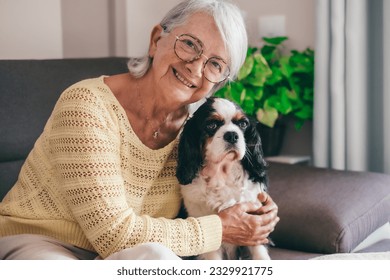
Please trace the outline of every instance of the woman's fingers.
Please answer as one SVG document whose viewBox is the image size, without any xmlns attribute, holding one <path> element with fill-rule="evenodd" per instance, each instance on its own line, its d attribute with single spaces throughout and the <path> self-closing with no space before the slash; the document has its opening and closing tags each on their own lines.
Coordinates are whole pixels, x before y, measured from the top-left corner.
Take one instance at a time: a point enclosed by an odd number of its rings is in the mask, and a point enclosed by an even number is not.
<svg viewBox="0 0 390 280">
<path fill-rule="evenodd" d="M 270 195 L 264 192 L 263 192 L 259 194 L 258 197 L 259 202 L 261 202 L 262 206 L 257 209 L 255 209 L 257 210 L 251 213 L 256 214 L 260 215 L 271 211 L 274 210 L 278 211 L 278 207 L 276 203 L 273 200 Z"/>
<path fill-rule="evenodd" d="M 223 228 L 223 241 L 226 242 L 238 245 L 246 246 L 250 246 L 268 243 L 268 235 L 274 230 L 275 226 L 279 219 L 277 216 L 277 209 L 274 209 L 265 214 L 257 215 L 249 214 L 256 211 L 258 207 L 255 203 L 243 203 L 231 207 L 220 212 L 219 215 L 221 219 Z"/>
</svg>

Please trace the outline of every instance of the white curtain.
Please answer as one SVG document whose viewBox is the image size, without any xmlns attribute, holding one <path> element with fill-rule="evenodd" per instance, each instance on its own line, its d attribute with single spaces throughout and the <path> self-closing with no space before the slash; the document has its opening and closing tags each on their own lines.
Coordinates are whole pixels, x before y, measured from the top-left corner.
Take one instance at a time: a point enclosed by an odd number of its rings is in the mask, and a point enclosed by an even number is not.
<svg viewBox="0 0 390 280">
<path fill-rule="evenodd" d="M 313 127 L 313 161 L 315 166 L 351 170 L 366 170 L 390 173 L 390 115 L 384 103 L 389 104 L 389 87 L 386 82 L 385 74 L 390 80 L 389 70 L 385 68 L 385 53 L 388 57 L 390 48 L 385 46 L 386 40 L 384 35 L 386 22 L 386 15 L 385 6 L 389 5 L 390 0 L 317 0 L 317 30 L 316 51 L 314 120 Z"/>
</svg>

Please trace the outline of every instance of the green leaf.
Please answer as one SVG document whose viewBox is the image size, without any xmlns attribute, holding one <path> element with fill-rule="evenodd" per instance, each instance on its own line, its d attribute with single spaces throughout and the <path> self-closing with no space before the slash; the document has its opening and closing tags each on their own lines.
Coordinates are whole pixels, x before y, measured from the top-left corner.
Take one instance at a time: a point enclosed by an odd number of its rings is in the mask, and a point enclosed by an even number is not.
<svg viewBox="0 0 390 280">
<path fill-rule="evenodd" d="M 246 91 L 246 95 L 245 98 L 249 98 L 254 100 L 258 100 L 262 97 L 259 98 L 259 93 L 261 96 L 262 92 L 260 92 L 257 90 L 262 88 L 247 86 L 245 87 Z"/>
<path fill-rule="evenodd" d="M 248 56 L 245 61 L 243 65 L 240 69 L 237 78 L 238 80 L 242 80 L 246 78 L 252 71 L 254 64 L 254 60 L 253 56 Z"/>
<path fill-rule="evenodd" d="M 244 89 L 245 90 L 244 86 L 240 83 L 231 83 L 230 92 L 230 96 L 227 98 L 235 102 L 240 105 L 241 105 L 241 97 L 243 93 Z"/>
<path fill-rule="evenodd" d="M 214 96 L 224 98 L 228 98 L 228 93 L 229 91 L 228 86 L 226 86 L 220 89 L 216 92 L 215 92 Z"/>
<path fill-rule="evenodd" d="M 283 42 L 288 39 L 288 37 L 284 37 L 284 36 L 282 37 L 263 37 L 262 39 L 267 43 L 273 45 L 278 45 L 282 43 Z"/>
<path fill-rule="evenodd" d="M 249 97 L 247 97 L 243 100 L 243 104 L 242 107 L 245 113 L 249 115 L 253 115 L 255 110 L 255 104 L 253 99 Z"/>
<path fill-rule="evenodd" d="M 303 99 L 307 101 L 313 101 L 314 99 L 314 89 L 311 87 L 306 87 L 305 86 L 304 91 Z"/>
<path fill-rule="evenodd" d="M 279 112 L 280 112 L 284 115 L 286 115 L 292 111 L 292 105 L 289 98 L 289 90 L 285 87 L 283 87 L 278 89 L 278 93 L 280 97 Z"/>
<path fill-rule="evenodd" d="M 283 115 L 286 115 L 292 111 L 292 105 L 288 97 L 288 89 L 284 87 L 277 89 L 277 94 L 271 96 L 265 101 L 264 106 L 266 108 L 274 108 Z"/>
<path fill-rule="evenodd" d="M 249 46 L 247 52 L 247 57 L 248 57 L 254 54 L 258 49 L 257 47 L 253 47 Z"/>
<path fill-rule="evenodd" d="M 265 59 L 263 55 L 259 53 L 257 53 L 253 55 L 255 62 L 259 65 L 261 65 L 261 67 L 268 70 L 269 72 L 270 70 L 270 69 L 268 65 L 268 63 Z"/>
<path fill-rule="evenodd" d="M 295 100 L 299 100 L 301 95 L 301 87 L 299 85 L 299 81 L 295 81 L 297 80 L 293 78 L 295 77 L 292 77 L 288 78 L 288 80 L 290 87 L 296 94 L 298 98 Z"/>
<path fill-rule="evenodd" d="M 301 110 L 300 110 L 294 114 L 296 117 L 304 120 L 308 119 L 312 119 L 313 115 L 313 107 L 308 105 L 304 105 Z"/>
<path fill-rule="evenodd" d="M 253 99 L 257 101 L 260 101 L 262 98 L 264 94 L 264 90 L 263 87 L 256 87 L 254 88 L 253 89 Z"/>
<path fill-rule="evenodd" d="M 269 76 L 268 77 L 266 83 L 269 85 L 274 85 L 279 82 L 283 79 L 283 75 L 279 67 L 274 66 L 272 67 L 271 68 L 272 74 Z"/>
<path fill-rule="evenodd" d="M 253 56 L 254 60 L 254 65 L 252 73 L 247 77 L 247 81 L 250 85 L 259 87 L 263 86 L 268 76 L 269 76 L 273 73 L 272 72 L 268 65 L 267 61 L 265 59 L 260 53 L 257 53 Z"/>
<path fill-rule="evenodd" d="M 299 98 L 297 93 L 295 93 L 297 92 L 293 90 L 289 90 L 287 93 L 288 98 L 293 101 L 297 101 Z"/>
<path fill-rule="evenodd" d="M 291 51 L 290 63 L 294 68 L 295 73 L 296 72 L 305 73 L 313 73 L 314 69 L 314 58 L 313 53 L 308 50 L 303 52 L 299 52 L 295 50 Z"/>
<path fill-rule="evenodd" d="M 269 63 L 275 58 L 276 54 L 276 48 L 275 46 L 265 45 L 261 48 L 261 53 L 268 63 Z"/>
<path fill-rule="evenodd" d="M 257 112 L 257 117 L 258 121 L 267 126 L 272 127 L 274 126 L 276 121 L 278 117 L 278 111 L 274 108 L 266 108 L 262 109 L 260 108 Z"/>
<path fill-rule="evenodd" d="M 281 58 L 280 57 L 279 64 L 280 62 L 280 67 L 282 74 L 286 76 L 289 79 L 293 72 L 293 68 L 290 65 L 289 60 L 290 58 L 286 56 L 285 56 Z"/>
</svg>

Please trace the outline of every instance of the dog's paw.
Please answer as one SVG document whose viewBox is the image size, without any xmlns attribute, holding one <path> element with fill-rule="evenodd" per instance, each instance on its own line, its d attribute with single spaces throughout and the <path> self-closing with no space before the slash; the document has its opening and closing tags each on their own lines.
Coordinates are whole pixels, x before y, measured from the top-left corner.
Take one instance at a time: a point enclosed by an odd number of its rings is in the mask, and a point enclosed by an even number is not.
<svg viewBox="0 0 390 280">
<path fill-rule="evenodd" d="M 271 260 L 270 256 L 269 255 L 267 247 L 263 245 L 258 245 L 260 246 L 252 246 L 248 248 L 251 254 L 251 258 L 254 260 Z"/>
</svg>

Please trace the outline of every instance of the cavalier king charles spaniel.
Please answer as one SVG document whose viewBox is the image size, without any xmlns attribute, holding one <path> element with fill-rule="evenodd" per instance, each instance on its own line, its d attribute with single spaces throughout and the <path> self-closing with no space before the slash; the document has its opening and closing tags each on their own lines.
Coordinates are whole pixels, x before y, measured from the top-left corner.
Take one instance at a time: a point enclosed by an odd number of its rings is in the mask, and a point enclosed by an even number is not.
<svg viewBox="0 0 390 280">
<path fill-rule="evenodd" d="M 217 213 L 238 203 L 249 202 L 260 203 L 257 197 L 259 193 L 267 190 L 268 179 L 266 171 L 267 165 L 263 157 L 260 137 L 256 127 L 257 122 L 249 119 L 239 106 L 226 99 L 213 97 L 208 99 L 193 115 L 184 126 L 181 136 L 178 149 L 178 163 L 176 175 L 180 184 L 185 208 L 189 216 L 198 217 Z M 242 258 L 257 259 L 270 259 L 267 249 L 264 245 L 246 247 L 223 243 L 221 247 L 216 251 L 203 254 L 196 258 L 201 259 L 238 259 Z"/>
</svg>

